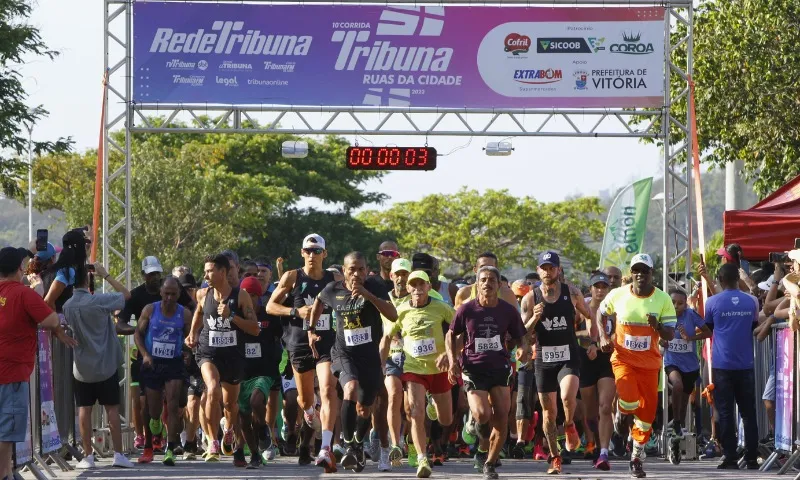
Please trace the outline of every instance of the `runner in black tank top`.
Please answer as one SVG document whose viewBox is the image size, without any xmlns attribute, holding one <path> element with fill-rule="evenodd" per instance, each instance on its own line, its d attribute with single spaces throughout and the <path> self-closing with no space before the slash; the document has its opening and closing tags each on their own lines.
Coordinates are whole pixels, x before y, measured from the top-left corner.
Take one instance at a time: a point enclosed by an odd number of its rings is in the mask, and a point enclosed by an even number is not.
<svg viewBox="0 0 800 480">
<path fill-rule="evenodd" d="M 568 375 L 574 375 L 580 378 L 580 354 L 575 331 L 575 309 L 570 298 L 568 285 L 561 284 L 559 297 L 552 304 L 545 301 L 539 289 L 533 290 L 536 304 L 543 303 L 544 307 L 541 320 L 535 325 L 536 342 L 535 346 L 536 352 L 535 367 L 538 391 L 546 393 L 559 391 L 559 386 L 564 377 Z"/>
<path fill-rule="evenodd" d="M 328 307 L 324 311 L 320 318 L 316 323 L 315 330 L 321 339 L 317 346 L 319 357 L 315 360 L 308 342 L 308 327 L 303 325 L 304 320 L 296 317 L 287 317 L 289 321 L 284 324 L 283 340 L 289 352 L 292 365 L 301 373 L 314 369 L 317 363 L 330 362 L 331 358 L 330 352 L 335 342 L 336 332 L 333 326 L 332 310 Z M 313 305 L 314 301 L 325 286 L 334 281 L 334 274 L 324 269 L 322 279 L 317 280 L 306 274 L 304 270 L 301 268 L 296 270 L 296 281 L 290 297 L 296 309 Z"/>
</svg>

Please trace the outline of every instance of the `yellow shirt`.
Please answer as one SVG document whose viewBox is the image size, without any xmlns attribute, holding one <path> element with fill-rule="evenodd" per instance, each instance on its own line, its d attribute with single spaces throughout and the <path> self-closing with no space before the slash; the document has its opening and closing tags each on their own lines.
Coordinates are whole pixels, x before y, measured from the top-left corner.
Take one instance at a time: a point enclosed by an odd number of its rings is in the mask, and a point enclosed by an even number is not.
<svg viewBox="0 0 800 480">
<path fill-rule="evenodd" d="M 398 318 L 391 333 L 400 333 L 403 338 L 403 348 L 405 355 L 403 371 L 423 375 L 430 375 L 440 373 L 435 363 L 438 356 L 445 352 L 444 325 L 450 324 L 456 311 L 448 304 L 442 301 L 431 298 L 429 302 L 425 307 L 412 307 L 409 301 L 397 306 Z"/>
</svg>

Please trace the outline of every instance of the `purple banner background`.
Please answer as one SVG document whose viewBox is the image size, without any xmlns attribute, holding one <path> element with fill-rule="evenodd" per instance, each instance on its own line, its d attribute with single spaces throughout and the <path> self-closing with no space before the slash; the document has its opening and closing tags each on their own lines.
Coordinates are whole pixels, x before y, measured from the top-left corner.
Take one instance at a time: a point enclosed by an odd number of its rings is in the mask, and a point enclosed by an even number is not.
<svg viewBox="0 0 800 480">
<path fill-rule="evenodd" d="M 775 434 L 775 448 L 791 453 L 793 441 L 793 408 L 794 378 L 793 374 L 794 368 L 794 333 L 788 328 L 777 330 L 776 341 L 776 411 Z"/>
<path fill-rule="evenodd" d="M 470 7 L 464 6 L 430 7 L 213 4 L 134 2 L 133 92 L 136 103 L 251 104 L 344 106 L 373 105 L 492 108 L 575 107 L 657 107 L 663 105 L 664 9 L 659 7 L 633 8 Z M 425 69 L 423 61 L 398 71 L 399 52 L 387 70 L 380 70 L 380 48 L 389 47 L 408 52 L 431 48 L 433 62 Z M 246 53 L 261 35 L 265 45 L 279 46 L 272 54 Z M 621 54 L 620 47 L 650 48 L 637 54 Z M 289 36 L 295 37 L 290 43 L 278 43 Z M 571 46 L 577 51 L 553 51 Z"/>
<path fill-rule="evenodd" d="M 39 330 L 38 335 L 39 343 L 39 372 L 40 410 L 41 453 L 43 454 L 55 451 L 61 448 L 61 441 L 54 406 L 53 374 L 51 340 L 49 331 Z"/>
</svg>

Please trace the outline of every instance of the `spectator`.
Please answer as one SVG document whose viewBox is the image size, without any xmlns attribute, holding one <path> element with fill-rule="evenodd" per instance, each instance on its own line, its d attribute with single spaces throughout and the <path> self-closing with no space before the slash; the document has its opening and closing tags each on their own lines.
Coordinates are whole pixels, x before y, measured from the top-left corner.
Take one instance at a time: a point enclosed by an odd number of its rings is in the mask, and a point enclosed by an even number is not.
<svg viewBox="0 0 800 480">
<path fill-rule="evenodd" d="M 255 261 L 250 260 L 246 260 L 241 263 L 242 273 L 242 279 L 249 277 L 254 277 L 258 276 L 258 266 Z"/>
<path fill-rule="evenodd" d="M 172 271 L 172 276 L 178 278 L 186 274 L 190 274 L 191 275 L 193 273 L 191 267 L 181 265 L 174 267 Z"/>
<path fill-rule="evenodd" d="M 75 342 L 60 329 L 58 316 L 35 291 L 23 285 L 23 261 L 30 255 L 26 249 L 9 247 L 0 249 L 0 478 L 12 478 L 12 451 L 14 443 L 24 441 L 28 424 L 29 398 L 29 379 L 33 369 L 37 346 L 37 327 L 57 331 L 59 339 L 72 347 Z"/>
<path fill-rule="evenodd" d="M 43 298 L 45 294 L 44 285 L 41 278 L 41 274 L 55 263 L 56 257 L 58 250 L 51 243 L 47 243 L 45 251 L 36 251 L 32 259 L 29 263 L 26 270 L 26 275 L 29 286 L 33 289 Z"/>
<path fill-rule="evenodd" d="M 715 405 L 719 416 L 720 436 L 725 458 L 717 467 L 721 469 L 738 469 L 737 458 L 736 419 L 735 406 L 737 406 L 744 426 L 745 439 L 745 458 L 748 469 L 758 469 L 758 432 L 755 403 L 756 395 L 755 391 L 754 352 L 752 332 L 758 323 L 759 309 L 757 298 L 739 291 L 739 269 L 735 263 L 729 262 L 721 266 L 717 275 L 722 292 L 709 298 L 706 306 L 705 317 L 706 324 L 713 330 L 713 375 L 715 387 Z"/>
<path fill-rule="evenodd" d="M 112 466 L 132 469 L 133 465 L 122 453 L 123 449 L 119 409 L 120 399 L 119 378 L 117 370 L 124 360 L 112 315 L 115 311 L 123 309 L 131 293 L 100 265 L 94 265 L 95 275 L 109 282 L 118 293 L 90 293 L 90 287 L 93 283 L 85 256 L 78 256 L 72 267 L 75 271 L 75 286 L 72 297 L 64 305 L 64 314 L 79 344 L 75 349 L 73 368 L 75 401 L 78 408 L 79 428 L 86 456 L 77 465 L 78 469 L 95 469 L 95 461 L 92 448 L 92 408 L 96 402 L 105 407 L 115 453 Z"/>
<path fill-rule="evenodd" d="M 792 262 L 791 273 L 787 275 L 782 279 L 782 283 L 787 293 L 790 297 L 789 313 L 788 317 L 792 330 L 797 331 L 800 327 L 798 321 L 800 305 L 800 249 L 795 249 L 788 252 L 788 257 Z"/>
<path fill-rule="evenodd" d="M 263 294 L 261 298 L 261 302 L 264 306 L 275 289 L 275 286 L 272 282 L 272 267 L 269 261 L 264 258 L 259 258 L 255 260 L 258 271 L 257 278 L 262 288 Z"/>
<path fill-rule="evenodd" d="M 44 299 L 49 306 L 59 314 L 63 314 L 63 305 L 72 295 L 75 279 L 75 271 L 72 266 L 77 258 L 86 259 L 92 241 L 87 237 L 88 229 L 79 228 L 68 231 L 62 238 L 63 249 L 55 263 L 40 275 L 43 283 L 43 288 L 46 293 Z"/>
<path fill-rule="evenodd" d="M 178 279 L 181 286 L 185 290 L 187 294 L 192 300 L 196 302 L 196 292 L 198 287 L 197 282 L 194 276 L 190 273 L 186 273 L 181 275 Z"/>
</svg>

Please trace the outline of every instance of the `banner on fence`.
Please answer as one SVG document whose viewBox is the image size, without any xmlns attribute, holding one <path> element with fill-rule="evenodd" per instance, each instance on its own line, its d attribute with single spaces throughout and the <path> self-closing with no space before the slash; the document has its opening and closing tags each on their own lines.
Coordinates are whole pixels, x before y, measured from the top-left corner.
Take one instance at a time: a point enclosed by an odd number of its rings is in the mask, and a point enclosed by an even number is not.
<svg viewBox="0 0 800 480">
<path fill-rule="evenodd" d="M 449 6 L 276 5 L 138 1 L 134 3 L 133 97 L 137 103 L 268 104 L 284 105 L 453 107 L 457 108 L 548 107 L 659 107 L 664 103 L 664 7 L 613 8 Z"/>
<path fill-rule="evenodd" d="M 775 444 L 776 449 L 791 452 L 793 443 L 793 432 L 792 427 L 793 423 L 794 381 L 793 373 L 794 367 L 794 334 L 788 327 L 776 331 L 776 401 Z"/>
<path fill-rule="evenodd" d="M 52 353 L 50 335 L 49 331 L 40 330 L 38 333 L 39 339 L 39 357 L 38 361 L 39 369 L 40 416 L 41 448 L 41 453 L 44 454 L 56 451 L 62 447 L 54 405 L 53 375 L 52 362 Z"/>
</svg>

